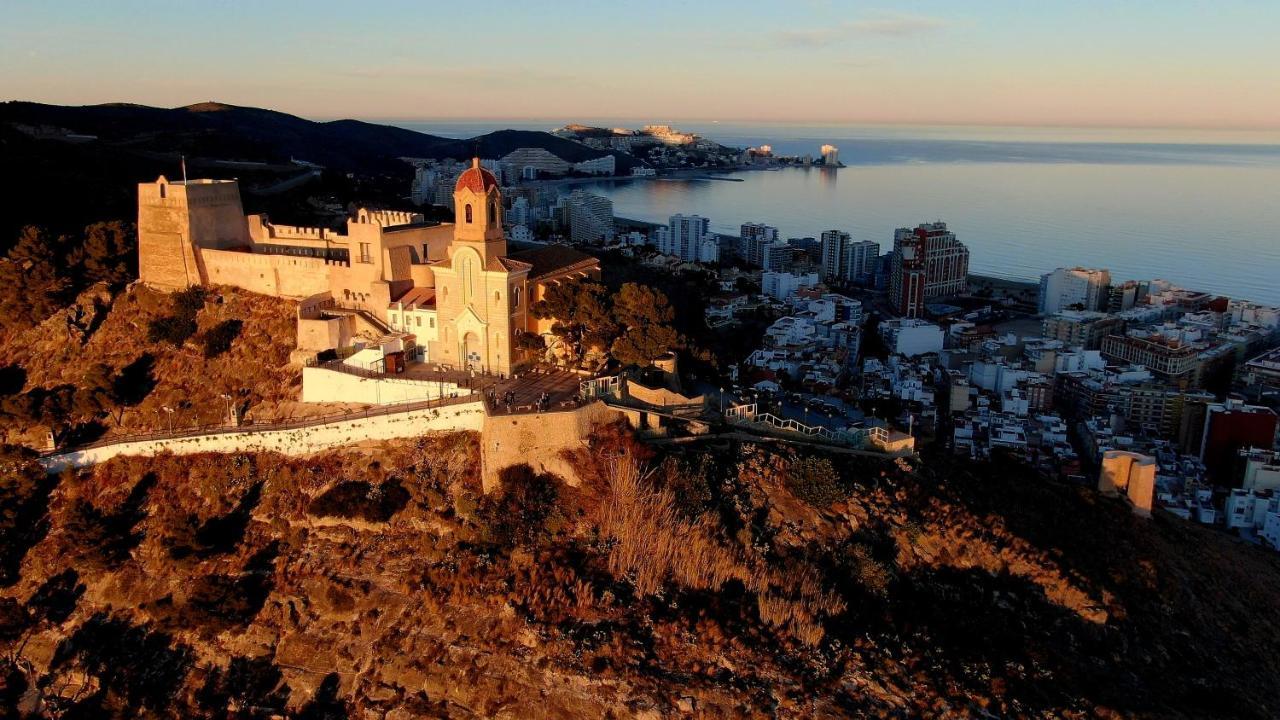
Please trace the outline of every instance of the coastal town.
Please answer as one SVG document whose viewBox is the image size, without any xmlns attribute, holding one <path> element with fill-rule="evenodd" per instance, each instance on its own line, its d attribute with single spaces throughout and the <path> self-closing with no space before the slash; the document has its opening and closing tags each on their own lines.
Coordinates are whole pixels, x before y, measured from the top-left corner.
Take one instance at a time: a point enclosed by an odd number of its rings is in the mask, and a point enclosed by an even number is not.
<svg viewBox="0 0 1280 720">
<path fill-rule="evenodd" d="M 645 266 L 652 275 L 705 276 L 711 285 L 701 312 L 706 326 L 722 336 L 746 333 L 758 343 L 725 364 L 723 376 L 706 379 L 707 391 L 725 406 L 749 405 L 806 426 L 837 430 L 883 424 L 964 457 L 1014 456 L 1038 468 L 1045 475 L 1125 495 L 1141 515 L 1158 508 L 1189 521 L 1211 526 L 1280 549 L 1280 474 L 1276 414 L 1280 396 L 1280 310 L 1245 299 L 1218 296 L 1157 279 L 1115 279 L 1107 269 L 1064 267 L 1045 272 L 1038 284 L 981 277 L 969 273 L 969 250 L 944 221 L 900 228 L 888 239 L 856 238 L 836 227 L 816 237 L 787 237 L 766 221 L 743 223 L 737 236 L 710 232 L 710 219 L 696 214 L 674 214 L 665 225 L 615 217 L 608 197 L 539 180 L 570 173 L 568 163 L 552 165 L 530 150 L 483 162 L 512 186 L 506 233 L 514 241 L 575 248 Z M 665 127 L 642 134 L 593 132 L 575 125 L 568 134 L 597 149 L 631 149 L 634 143 L 665 143 L 672 148 L 706 146 L 700 138 Z M 438 163 L 414 177 L 415 197 L 427 197 L 458 170 Z M 1113 481 L 1120 463 L 1149 469 L 1151 477 L 1133 485 Z M 739 155 L 740 169 L 769 160 L 754 147 Z M 838 149 L 824 145 L 820 156 L 831 169 L 838 165 Z"/>
<path fill-rule="evenodd" d="M 486 486 L 495 485 L 501 469 L 518 460 L 574 477 L 558 456 L 616 417 L 652 438 L 714 436 L 729 430 L 893 455 L 931 446 L 968 459 L 1018 458 L 1045 476 L 1124 495 L 1144 516 L 1156 509 L 1280 548 L 1280 461 L 1275 410 L 1280 398 L 1280 310 L 1243 299 L 1215 296 L 1160 280 L 1114 279 L 1106 269 L 1057 268 L 1034 284 L 972 275 L 963 234 L 940 220 L 899 228 L 883 243 L 834 228 L 813 237 L 788 237 L 764 220 L 743 223 L 737 236 L 713 233 L 707 216 L 676 213 L 663 225 L 614 216 L 611 202 L 562 179 L 616 175 L 613 155 L 572 162 L 533 146 L 498 157 L 457 161 L 404 158 L 414 169 L 406 209 L 355 208 L 342 229 L 280 225 L 265 215 L 245 215 L 236 181 L 159 179 L 138 185 L 139 273 L 143 285 L 169 292 L 223 285 L 296 302 L 296 344 L 288 362 L 302 367 L 301 408 L 359 407 L 388 413 L 449 402 L 456 418 L 431 428 L 481 431 Z M 639 152 L 651 162 L 630 172 L 636 182 L 682 170 L 696 156 L 705 167 L 770 167 L 769 148 L 735 151 L 664 125 L 629 131 L 570 126 L 558 132 L 591 151 Z M 589 337 L 583 320 L 568 320 L 606 276 L 638 279 L 626 293 L 683 285 L 700 288 L 662 316 L 634 320 L 624 356 Z M 110 444 L 106 438 L 94 448 L 53 448 L 59 463 L 81 464 L 138 448 Z M 802 160 L 819 172 L 839 172 L 838 148 L 823 146 L 818 161 Z M 693 343 L 705 347 L 716 362 L 679 366 Z M 1142 482 L 1118 482 L 1119 465 L 1144 469 Z M 516 440 L 501 417 L 540 433 Z M 159 438 L 146 447 L 171 449 L 173 443 Z M 231 428 L 244 421 L 230 405 Z M 434 221 L 445 206 L 453 222 Z"/>
</svg>

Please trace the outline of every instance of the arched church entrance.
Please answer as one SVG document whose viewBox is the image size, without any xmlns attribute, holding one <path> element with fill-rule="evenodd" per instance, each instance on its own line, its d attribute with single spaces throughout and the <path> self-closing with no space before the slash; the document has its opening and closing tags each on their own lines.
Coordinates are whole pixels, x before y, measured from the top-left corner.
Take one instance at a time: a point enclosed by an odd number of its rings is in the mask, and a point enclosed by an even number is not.
<svg viewBox="0 0 1280 720">
<path fill-rule="evenodd" d="M 483 365 L 482 360 L 482 356 L 481 339 L 475 332 L 468 332 L 463 336 L 462 351 L 463 360 L 465 369 L 482 369 Z"/>
</svg>

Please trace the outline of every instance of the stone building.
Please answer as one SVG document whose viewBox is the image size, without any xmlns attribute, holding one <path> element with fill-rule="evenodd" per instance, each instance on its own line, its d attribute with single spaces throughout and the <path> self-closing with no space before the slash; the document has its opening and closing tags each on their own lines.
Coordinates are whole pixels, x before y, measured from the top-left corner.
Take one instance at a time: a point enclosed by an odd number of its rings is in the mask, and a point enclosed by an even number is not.
<svg viewBox="0 0 1280 720">
<path fill-rule="evenodd" d="M 267 295 L 299 300 L 298 348 L 309 353 L 349 346 L 359 337 L 396 333 L 408 337 L 428 361 L 455 368 L 509 374 L 524 361 L 517 342 L 523 332 L 547 335 L 552 321 L 534 319 L 529 308 L 555 283 L 600 275 L 598 259 L 569 248 L 553 246 L 509 254 L 502 224 L 503 204 L 497 179 L 476 160 L 459 177 L 454 188 L 455 223 L 427 224 L 421 214 L 361 208 L 347 221 L 345 234 L 326 229 L 275 225 L 264 215 L 245 216 L 234 180 L 157 181 L 139 184 L 139 260 L 141 281 L 161 289 L 175 290 L 195 285 L 228 285 Z"/>
</svg>

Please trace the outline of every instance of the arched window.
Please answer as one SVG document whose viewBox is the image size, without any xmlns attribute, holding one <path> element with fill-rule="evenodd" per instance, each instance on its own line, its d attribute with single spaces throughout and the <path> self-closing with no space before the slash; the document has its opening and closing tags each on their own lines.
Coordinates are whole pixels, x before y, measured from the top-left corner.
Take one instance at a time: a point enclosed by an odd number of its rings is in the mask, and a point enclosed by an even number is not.
<svg viewBox="0 0 1280 720">
<path fill-rule="evenodd" d="M 488 221 L 492 224 L 496 224 L 498 221 L 498 206 L 496 200 L 490 200 Z"/>
<path fill-rule="evenodd" d="M 501 296 L 500 291 L 495 290 L 494 294 L 495 304 L 499 304 L 501 301 Z"/>
<path fill-rule="evenodd" d="M 521 288 L 518 286 L 512 286 L 510 292 L 511 301 L 513 310 L 519 309 L 521 298 Z"/>
<path fill-rule="evenodd" d="M 465 206 L 465 223 L 469 224 L 473 223 L 473 210 L 472 205 L 468 203 Z"/>
</svg>

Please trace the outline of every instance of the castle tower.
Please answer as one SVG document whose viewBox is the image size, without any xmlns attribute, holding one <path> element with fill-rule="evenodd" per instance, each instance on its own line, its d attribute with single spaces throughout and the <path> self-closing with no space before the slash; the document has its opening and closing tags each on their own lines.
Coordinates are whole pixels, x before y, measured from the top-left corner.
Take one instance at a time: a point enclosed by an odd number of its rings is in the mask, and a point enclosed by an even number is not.
<svg viewBox="0 0 1280 720">
<path fill-rule="evenodd" d="M 459 175 L 454 192 L 455 214 L 455 246 L 469 246 L 478 250 L 486 266 L 490 258 L 505 257 L 507 250 L 502 223 L 502 199 L 497 180 L 492 173 L 480 166 L 479 158 L 473 158 L 471 167 Z"/>
<path fill-rule="evenodd" d="M 171 182 L 161 175 L 154 183 L 139 183 L 138 204 L 139 277 L 144 283 L 160 289 L 175 290 L 209 282 L 200 253 L 201 248 L 220 249 L 250 245 L 248 226 L 241 204 L 237 184 L 234 180 L 195 180 Z"/>
</svg>

